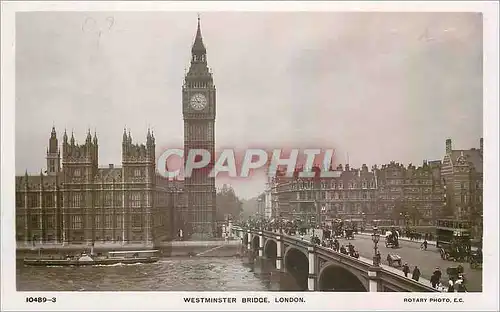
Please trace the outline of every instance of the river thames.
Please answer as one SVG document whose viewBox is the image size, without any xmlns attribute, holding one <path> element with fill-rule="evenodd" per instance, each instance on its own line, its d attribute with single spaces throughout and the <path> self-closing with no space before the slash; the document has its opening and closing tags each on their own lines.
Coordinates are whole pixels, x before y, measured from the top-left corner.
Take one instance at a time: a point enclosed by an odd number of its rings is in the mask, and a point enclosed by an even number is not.
<svg viewBox="0 0 500 312">
<path fill-rule="evenodd" d="M 18 261 L 16 270 L 17 290 L 22 291 L 265 291 L 270 290 L 271 284 L 265 276 L 255 274 L 250 266 L 243 264 L 243 258 L 205 258 L 197 257 L 195 258 L 162 258 L 158 263 L 146 264 L 78 267 L 31 267 L 25 266 Z"/>
</svg>

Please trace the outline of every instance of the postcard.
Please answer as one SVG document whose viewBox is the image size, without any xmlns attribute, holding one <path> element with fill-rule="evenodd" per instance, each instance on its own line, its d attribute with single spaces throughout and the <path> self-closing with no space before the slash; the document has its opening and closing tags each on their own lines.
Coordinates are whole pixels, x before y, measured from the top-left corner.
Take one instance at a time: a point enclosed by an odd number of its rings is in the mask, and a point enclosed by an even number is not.
<svg viewBox="0 0 500 312">
<path fill-rule="evenodd" d="M 498 9 L 496 3 L 310 2 L 31 2 L 3 1 L 2 14 L 2 311 L 120 310 L 127 311 L 206 310 L 218 311 L 259 310 L 297 311 L 372 310 L 498 310 L 498 252 L 498 178 Z"/>
</svg>

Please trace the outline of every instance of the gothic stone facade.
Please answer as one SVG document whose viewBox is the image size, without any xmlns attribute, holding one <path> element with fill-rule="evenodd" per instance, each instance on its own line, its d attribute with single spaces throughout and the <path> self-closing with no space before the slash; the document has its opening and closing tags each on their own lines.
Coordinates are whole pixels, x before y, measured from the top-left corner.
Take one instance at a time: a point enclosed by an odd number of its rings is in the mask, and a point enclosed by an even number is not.
<svg viewBox="0 0 500 312">
<path fill-rule="evenodd" d="M 47 170 L 37 175 L 16 176 L 16 234 L 18 242 L 27 244 L 44 243 L 135 243 L 150 245 L 157 242 L 171 239 L 173 230 L 171 222 L 172 206 L 172 190 L 167 180 L 156 173 L 155 166 L 155 136 L 148 131 L 146 144 L 133 144 L 130 133 L 124 132 L 122 144 L 122 167 L 118 168 L 111 165 L 105 168 L 98 167 L 98 140 L 96 135 L 92 136 L 88 133 L 84 144 L 76 144 L 73 133 L 69 141 L 65 131 L 62 146 L 62 165 L 56 132 L 53 127 L 47 153 Z"/>
</svg>

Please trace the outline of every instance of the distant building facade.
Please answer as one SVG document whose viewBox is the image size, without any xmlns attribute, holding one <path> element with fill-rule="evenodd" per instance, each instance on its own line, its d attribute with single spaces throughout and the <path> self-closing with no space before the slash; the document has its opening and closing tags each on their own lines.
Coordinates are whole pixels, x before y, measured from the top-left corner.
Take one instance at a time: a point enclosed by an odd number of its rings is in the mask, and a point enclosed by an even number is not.
<svg viewBox="0 0 500 312">
<path fill-rule="evenodd" d="M 466 150 L 456 150 L 452 148 L 452 143 L 451 139 L 447 139 L 445 145 L 445 155 L 443 161 L 443 179 L 446 186 L 447 201 L 446 204 L 446 216 L 458 219 L 468 219 L 472 224 L 476 235 L 482 235 L 483 211 L 483 139 L 481 138 L 479 144 L 479 148 L 473 148 Z"/>
<path fill-rule="evenodd" d="M 131 134 L 124 131 L 122 143 L 122 168 L 112 165 L 104 168 L 98 167 L 98 141 L 96 133 L 93 138 L 89 131 L 84 144 L 77 144 L 72 133 L 70 140 L 65 132 L 63 138 L 61 155 L 55 128 L 51 132 L 47 154 L 47 170 L 37 175 L 16 176 L 16 238 L 19 243 L 29 244 L 40 243 L 138 243 L 149 245 L 172 238 L 174 229 L 172 223 L 176 192 L 172 187 L 171 182 L 157 174 L 155 168 L 155 137 L 148 129 L 146 144 L 133 144 Z"/>
<path fill-rule="evenodd" d="M 344 167 L 340 164 L 336 169 L 339 177 L 331 178 L 300 178 L 297 173 L 292 177 L 279 176 L 273 180 L 274 184 L 271 197 L 276 199 L 273 208 L 273 214 L 288 218 L 323 220 L 323 222 L 336 218 L 355 221 L 392 220 L 399 224 L 431 225 L 443 208 L 445 198 L 444 193 L 445 188 L 440 176 L 441 162 L 425 162 L 418 168 L 412 165 L 406 166 L 393 162 L 379 168 L 375 165 L 370 171 L 366 165 L 359 169 L 350 168 L 348 164 Z"/>
<path fill-rule="evenodd" d="M 445 187 L 441 177 L 441 165 L 440 161 L 434 161 L 430 162 L 424 161 L 422 166 L 416 167 L 411 164 L 406 167 L 401 164 L 393 162 L 383 166 L 379 169 L 375 169 L 378 182 L 377 195 L 380 217 L 394 220 L 401 225 L 434 225 L 434 221 L 441 215 L 444 207 L 445 199 Z"/>
</svg>

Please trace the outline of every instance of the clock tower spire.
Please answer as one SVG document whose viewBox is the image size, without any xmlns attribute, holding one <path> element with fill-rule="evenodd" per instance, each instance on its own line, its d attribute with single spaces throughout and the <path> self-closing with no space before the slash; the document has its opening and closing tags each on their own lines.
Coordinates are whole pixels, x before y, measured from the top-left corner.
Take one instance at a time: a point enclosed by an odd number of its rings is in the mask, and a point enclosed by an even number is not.
<svg viewBox="0 0 500 312">
<path fill-rule="evenodd" d="M 206 53 L 206 49 L 203 43 L 203 40 L 201 32 L 200 20 L 200 16 L 198 13 L 198 22 L 196 35 L 194 43 L 192 47 L 192 54 L 195 55 L 205 55 Z"/>
<path fill-rule="evenodd" d="M 187 208 L 179 217 L 187 221 L 188 227 L 182 230 L 196 240 L 210 239 L 216 235 L 216 198 L 215 179 L 209 176 L 215 161 L 215 133 L 216 91 L 212 75 L 207 63 L 207 52 L 202 38 L 200 17 L 198 15 L 198 21 L 196 35 L 191 50 L 191 60 L 189 70 L 185 76 L 182 88 L 182 98 L 184 125 L 184 154 L 186 159 L 191 149 L 203 149 L 209 151 L 211 157 L 209 165 L 205 168 L 193 170 L 192 176 L 184 179 Z"/>
</svg>

